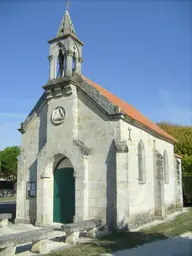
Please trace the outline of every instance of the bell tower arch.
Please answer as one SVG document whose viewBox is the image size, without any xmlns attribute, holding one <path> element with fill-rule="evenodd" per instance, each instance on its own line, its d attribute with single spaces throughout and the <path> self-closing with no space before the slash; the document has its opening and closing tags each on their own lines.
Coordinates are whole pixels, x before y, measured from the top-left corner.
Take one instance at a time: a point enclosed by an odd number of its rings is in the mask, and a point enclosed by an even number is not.
<svg viewBox="0 0 192 256">
<path fill-rule="evenodd" d="M 66 10 L 63 17 L 59 28 L 56 37 L 53 39 L 48 41 L 48 42 L 50 46 L 50 53 L 48 57 L 50 63 L 50 67 L 49 80 L 55 79 L 61 77 L 65 77 L 67 78 L 72 77 L 74 72 L 81 73 L 81 66 L 83 61 L 82 56 L 82 50 L 83 42 L 80 41 L 77 36 L 76 33 L 74 26 L 70 17 L 68 10 Z"/>
</svg>

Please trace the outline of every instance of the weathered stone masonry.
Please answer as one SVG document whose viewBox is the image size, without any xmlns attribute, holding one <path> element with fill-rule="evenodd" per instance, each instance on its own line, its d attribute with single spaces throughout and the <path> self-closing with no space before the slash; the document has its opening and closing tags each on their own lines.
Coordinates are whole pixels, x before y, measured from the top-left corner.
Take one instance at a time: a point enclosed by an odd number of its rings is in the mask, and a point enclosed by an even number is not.
<svg viewBox="0 0 192 256">
<path fill-rule="evenodd" d="M 58 163 L 62 163 L 63 172 L 67 168 L 72 168 L 75 182 L 75 213 L 73 217 L 73 222 L 92 219 L 101 219 L 111 229 L 116 228 L 120 229 L 136 227 L 158 218 L 163 218 L 171 211 L 182 208 L 181 159 L 174 155 L 174 141 L 168 136 L 161 134 L 125 113 L 124 103 L 118 105 L 118 100 L 110 97 L 107 91 L 100 90 L 98 86 L 81 75 L 82 55 L 82 49 L 83 43 L 78 39 L 68 12 L 66 11 L 56 37 L 49 41 L 50 46 L 49 59 L 50 68 L 48 82 L 43 86 L 44 92 L 40 99 L 19 129 L 22 135 L 21 150 L 18 163 L 17 207 L 16 222 L 31 223 L 40 226 L 46 226 L 53 223 L 54 194 L 54 172 Z M 142 181 L 139 176 L 138 147 L 140 142 L 142 146 L 142 162 L 145 172 Z M 168 167 L 165 178 L 164 160 L 163 156 L 165 151 L 167 152 Z M 58 63 L 59 53 L 63 63 Z"/>
</svg>

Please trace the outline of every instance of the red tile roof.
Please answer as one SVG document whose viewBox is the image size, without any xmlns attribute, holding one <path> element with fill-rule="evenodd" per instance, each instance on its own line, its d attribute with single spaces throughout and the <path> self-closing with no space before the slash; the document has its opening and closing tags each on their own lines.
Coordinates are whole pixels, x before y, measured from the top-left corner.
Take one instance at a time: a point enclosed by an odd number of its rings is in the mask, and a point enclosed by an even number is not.
<svg viewBox="0 0 192 256">
<path fill-rule="evenodd" d="M 89 79 L 83 75 L 81 75 L 82 78 L 95 88 L 112 103 L 115 105 L 119 106 L 122 111 L 129 117 L 137 121 L 153 131 L 162 136 L 174 142 L 177 142 L 177 140 L 163 130 L 147 118 L 136 109 L 126 102 L 122 100 L 113 94 L 94 82 Z"/>
<path fill-rule="evenodd" d="M 174 153 L 175 157 L 182 159 L 182 156 L 178 155 L 179 154 L 175 154 Z"/>
</svg>

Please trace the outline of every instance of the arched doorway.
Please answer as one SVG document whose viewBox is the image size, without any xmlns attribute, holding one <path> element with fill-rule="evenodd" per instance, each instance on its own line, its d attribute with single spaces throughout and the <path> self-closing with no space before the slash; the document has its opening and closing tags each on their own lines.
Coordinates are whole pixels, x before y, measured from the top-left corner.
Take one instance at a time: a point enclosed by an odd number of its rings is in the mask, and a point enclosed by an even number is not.
<svg viewBox="0 0 192 256">
<path fill-rule="evenodd" d="M 74 171 L 73 167 L 70 161 L 66 158 L 62 158 L 57 165 L 54 171 L 54 176 L 53 185 L 54 189 L 53 194 L 53 220 L 54 222 L 65 223 L 72 223 L 73 221 L 73 217 L 75 214 L 75 183 L 74 174 L 73 176 Z"/>
</svg>

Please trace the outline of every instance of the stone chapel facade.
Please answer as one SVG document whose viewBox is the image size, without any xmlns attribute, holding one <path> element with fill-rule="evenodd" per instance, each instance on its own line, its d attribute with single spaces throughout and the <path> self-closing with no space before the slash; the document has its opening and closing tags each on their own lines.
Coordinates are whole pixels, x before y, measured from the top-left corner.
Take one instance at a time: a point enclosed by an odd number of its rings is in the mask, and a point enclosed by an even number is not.
<svg viewBox="0 0 192 256">
<path fill-rule="evenodd" d="M 135 227 L 158 218 L 163 218 L 170 212 L 182 208 L 181 159 L 174 155 L 174 144 L 176 140 L 145 117 L 136 109 L 81 74 L 82 56 L 82 43 L 77 36 L 68 11 L 66 11 L 63 18 L 56 37 L 49 41 L 50 47 L 49 61 L 50 65 L 50 73 L 48 83 L 43 86 L 44 92 L 37 103 L 19 129 L 22 135 L 21 152 L 18 159 L 17 208 L 15 222 L 20 223 L 30 223 L 40 226 L 48 226 L 55 222 L 64 223 L 69 223 L 98 218 L 104 221 L 110 229 L 114 228 Z"/>
</svg>

